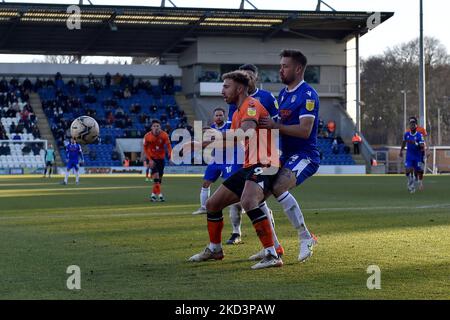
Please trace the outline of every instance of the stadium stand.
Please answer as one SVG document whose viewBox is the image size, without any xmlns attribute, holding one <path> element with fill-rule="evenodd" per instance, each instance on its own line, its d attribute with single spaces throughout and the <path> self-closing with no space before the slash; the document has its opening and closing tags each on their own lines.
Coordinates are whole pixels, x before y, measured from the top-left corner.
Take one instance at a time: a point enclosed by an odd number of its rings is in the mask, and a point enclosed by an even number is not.
<svg viewBox="0 0 450 320">
<path fill-rule="evenodd" d="M 13 78 L 8 82 L 4 77 L 0 82 L 0 140 L 13 140 L 15 143 L 8 143 L 4 142 L 0 144 L 0 168 L 15 168 L 19 167 L 24 168 L 34 168 L 44 166 L 44 155 L 43 144 L 38 142 L 26 143 L 29 141 L 34 141 L 40 139 L 40 133 L 36 121 L 37 120 L 32 107 L 29 103 L 29 94 L 33 87 L 31 81 L 26 78 L 21 85 L 18 80 Z"/>
<path fill-rule="evenodd" d="M 29 103 L 29 93 L 32 89 L 39 94 L 44 112 L 48 119 L 63 161 L 66 159 L 64 147 L 70 137 L 70 125 L 72 120 L 81 115 L 93 116 L 99 123 L 101 132 L 99 143 L 86 146 L 85 153 L 85 166 L 121 166 L 123 160 L 115 148 L 116 138 L 142 138 L 150 128 L 152 119 L 157 118 L 162 122 L 162 128 L 170 134 L 173 129 L 186 128 L 192 132 L 192 128 L 188 123 L 184 111 L 180 109 L 175 100 L 174 93 L 181 90 L 180 86 L 175 86 L 172 77 L 164 75 L 157 85 L 152 85 L 149 81 L 135 80 L 133 75 L 107 74 L 101 79 L 89 74 L 84 81 L 78 79 L 65 82 L 59 73 L 53 78 L 45 80 L 37 79 L 34 84 L 26 78 L 21 85 L 15 78 L 7 82 L 4 78 L 0 83 L 0 140 L 17 140 L 17 143 L 0 143 L 0 168 L 27 167 L 40 167 L 44 165 L 43 154 L 44 156 L 43 144 L 27 144 L 23 142 L 39 139 L 40 135 L 33 109 Z M 340 140 L 334 153 L 332 149 L 333 136 L 327 133 L 328 126 L 321 121 L 319 128 L 318 147 L 321 153 L 322 165 L 354 165 L 355 161 L 350 153 L 350 148 Z"/>
<path fill-rule="evenodd" d="M 87 78 L 87 82 L 76 83 L 74 79 L 64 83 L 61 75 L 57 74 L 54 80 L 50 79 L 46 82 L 40 82 L 37 91 L 41 98 L 43 108 L 50 122 L 52 131 L 63 159 L 65 159 L 65 152 L 64 147 L 70 136 L 70 125 L 72 120 L 81 115 L 87 115 L 96 119 L 100 127 L 100 143 L 87 146 L 85 161 L 85 166 L 122 166 L 122 161 L 115 151 L 115 139 L 120 138 L 142 138 L 151 126 L 151 119 L 158 118 L 162 124 L 162 128 L 170 134 L 173 129 L 180 128 L 192 129 L 187 123 L 187 118 L 183 110 L 179 108 L 175 100 L 174 93 L 182 89 L 174 84 L 173 77 L 164 75 L 159 81 L 158 85 L 153 85 L 148 81 L 138 80 L 136 84 L 133 75 L 124 75 L 116 74 L 112 76 L 107 73 L 103 79 L 95 78 L 91 73 Z"/>
</svg>

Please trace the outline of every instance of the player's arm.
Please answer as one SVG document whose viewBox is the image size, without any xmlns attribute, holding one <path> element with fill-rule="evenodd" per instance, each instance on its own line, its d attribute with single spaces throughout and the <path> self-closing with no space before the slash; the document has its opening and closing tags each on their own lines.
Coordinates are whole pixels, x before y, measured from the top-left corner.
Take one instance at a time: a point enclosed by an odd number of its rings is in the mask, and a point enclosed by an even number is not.
<svg viewBox="0 0 450 320">
<path fill-rule="evenodd" d="M 304 139 L 308 139 L 312 131 L 314 124 L 315 116 L 311 115 L 305 115 L 300 117 L 300 123 L 291 125 L 284 125 L 280 123 L 274 122 L 270 117 L 261 118 L 259 124 L 263 128 L 274 129 L 278 129 L 281 134 L 300 138 Z"/>
<path fill-rule="evenodd" d="M 400 150 L 399 157 L 403 157 L 403 151 L 406 146 L 406 144 L 405 135 L 404 138 L 402 142 Z"/>
<path fill-rule="evenodd" d="M 270 94 L 271 98 L 271 106 L 270 110 L 274 110 L 278 111 L 276 113 L 271 115 L 271 117 L 274 121 L 278 121 L 278 113 L 279 107 L 277 99 L 272 95 L 274 94 Z"/>
</svg>

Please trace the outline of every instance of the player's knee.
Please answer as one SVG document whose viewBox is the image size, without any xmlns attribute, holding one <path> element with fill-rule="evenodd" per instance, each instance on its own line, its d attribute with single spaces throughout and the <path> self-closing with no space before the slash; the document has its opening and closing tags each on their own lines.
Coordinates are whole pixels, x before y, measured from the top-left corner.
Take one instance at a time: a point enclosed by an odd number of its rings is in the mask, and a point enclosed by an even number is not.
<svg viewBox="0 0 450 320">
<path fill-rule="evenodd" d="M 247 196 L 243 196 L 241 199 L 241 205 L 244 210 L 247 211 L 257 208 L 259 203 L 258 199 L 255 197 Z"/>
<path fill-rule="evenodd" d="M 219 205 L 219 203 L 212 198 L 207 199 L 207 200 L 205 205 L 208 212 L 213 212 L 220 211 L 222 209 Z"/>
</svg>

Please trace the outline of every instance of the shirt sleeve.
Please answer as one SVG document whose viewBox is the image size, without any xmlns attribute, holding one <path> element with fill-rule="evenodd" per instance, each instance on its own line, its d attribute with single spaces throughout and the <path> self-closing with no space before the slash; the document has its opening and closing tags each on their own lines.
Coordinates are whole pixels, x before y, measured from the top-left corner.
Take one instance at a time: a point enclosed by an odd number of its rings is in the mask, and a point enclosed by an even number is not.
<svg viewBox="0 0 450 320">
<path fill-rule="evenodd" d="M 272 93 L 269 93 L 268 96 L 268 100 L 267 98 L 269 108 L 267 109 L 269 112 L 272 119 L 277 120 L 278 118 L 278 111 L 279 107 L 277 99 L 274 97 Z"/>
<path fill-rule="evenodd" d="M 310 97 L 309 95 L 305 93 L 305 95 L 304 99 L 301 99 L 302 103 L 300 107 L 299 118 L 306 117 L 311 117 L 316 118 L 318 115 L 319 104 L 319 100 L 316 94 L 314 92 Z"/>
<path fill-rule="evenodd" d="M 403 136 L 403 141 L 407 141 L 407 138 L 408 132 L 405 132 Z"/>
<path fill-rule="evenodd" d="M 258 123 L 258 121 L 261 116 L 262 111 L 261 108 L 265 108 L 261 106 L 263 105 L 258 105 L 259 102 L 255 101 L 247 101 L 241 108 L 240 113 L 241 117 L 241 121 L 245 121 L 252 120 Z"/>
</svg>

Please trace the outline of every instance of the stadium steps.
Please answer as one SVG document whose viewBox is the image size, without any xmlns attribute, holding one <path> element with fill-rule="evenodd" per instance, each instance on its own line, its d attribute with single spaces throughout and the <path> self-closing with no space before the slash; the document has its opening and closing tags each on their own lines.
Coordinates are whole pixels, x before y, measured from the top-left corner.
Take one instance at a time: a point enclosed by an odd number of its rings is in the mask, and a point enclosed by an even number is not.
<svg viewBox="0 0 450 320">
<path fill-rule="evenodd" d="M 59 151 L 57 147 L 56 148 L 57 144 L 51 131 L 47 116 L 45 114 L 42 107 L 42 103 L 38 93 L 32 92 L 30 95 L 30 103 L 34 111 L 37 118 L 37 125 L 41 134 L 41 139 L 46 140 L 53 145 L 55 151 L 56 163 L 57 166 L 62 166 L 64 165 L 61 158 Z"/>
<path fill-rule="evenodd" d="M 193 107 L 191 103 L 188 100 L 183 93 L 179 92 L 178 91 L 175 95 L 175 99 L 177 103 L 181 110 L 185 110 L 184 111 L 188 120 L 188 123 L 193 126 L 193 123 L 196 118 L 195 112 Z"/>
</svg>

